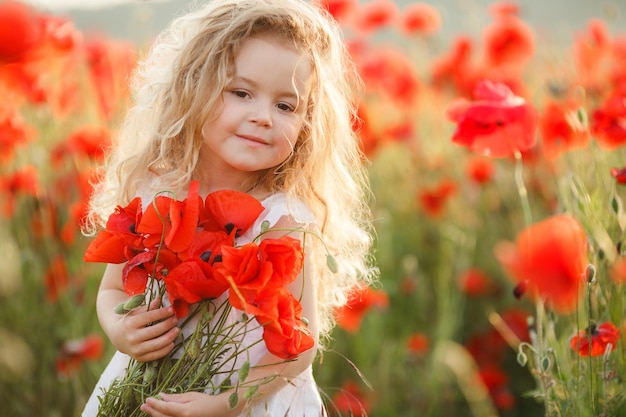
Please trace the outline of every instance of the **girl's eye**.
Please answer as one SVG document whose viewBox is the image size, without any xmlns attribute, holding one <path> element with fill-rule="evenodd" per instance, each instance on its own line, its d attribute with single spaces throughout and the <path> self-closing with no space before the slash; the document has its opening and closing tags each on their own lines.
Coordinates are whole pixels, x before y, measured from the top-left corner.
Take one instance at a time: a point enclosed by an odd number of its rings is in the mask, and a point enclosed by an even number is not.
<svg viewBox="0 0 626 417">
<path fill-rule="evenodd" d="M 240 90 L 232 90 L 231 93 L 240 98 L 245 98 L 249 97 L 249 95 L 246 91 Z"/>
<path fill-rule="evenodd" d="M 279 110 L 289 112 L 294 112 L 295 110 L 295 108 L 291 105 L 287 103 L 278 103 L 276 106 Z"/>
</svg>

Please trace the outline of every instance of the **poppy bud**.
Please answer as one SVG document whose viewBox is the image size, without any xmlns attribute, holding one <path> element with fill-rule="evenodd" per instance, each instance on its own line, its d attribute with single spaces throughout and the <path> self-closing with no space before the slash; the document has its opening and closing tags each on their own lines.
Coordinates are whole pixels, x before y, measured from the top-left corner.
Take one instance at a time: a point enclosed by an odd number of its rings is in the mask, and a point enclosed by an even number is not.
<svg viewBox="0 0 626 417">
<path fill-rule="evenodd" d="M 139 294 L 132 297 L 125 302 L 123 306 L 126 311 L 129 311 L 139 306 L 144 304 L 145 298 L 145 294 Z"/>
</svg>

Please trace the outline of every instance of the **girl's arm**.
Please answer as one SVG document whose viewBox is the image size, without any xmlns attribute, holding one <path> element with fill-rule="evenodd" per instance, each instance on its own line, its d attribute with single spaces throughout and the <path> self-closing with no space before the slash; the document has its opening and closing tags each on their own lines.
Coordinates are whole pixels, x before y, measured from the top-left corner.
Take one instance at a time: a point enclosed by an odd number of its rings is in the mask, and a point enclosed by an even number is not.
<svg viewBox="0 0 626 417">
<path fill-rule="evenodd" d="M 173 349 L 175 340 L 180 330 L 176 326 L 177 320 L 171 307 L 159 308 L 159 300 L 154 300 L 150 306 L 141 306 L 125 314 L 121 315 L 114 312 L 115 307 L 128 299 L 128 295 L 123 291 L 122 278 L 123 263 L 119 265 L 109 264 L 106 268 L 97 296 L 97 314 L 102 328 L 117 350 L 128 355 L 137 360 L 143 362 L 154 360 L 163 357 Z"/>
<path fill-rule="evenodd" d="M 299 276 L 289 287 L 295 297 L 300 300 L 302 307 L 302 314 L 309 322 L 308 326 L 316 343 L 312 348 L 304 352 L 293 361 L 286 361 L 269 353 L 264 356 L 256 365 L 252 367 L 247 378 L 248 381 L 260 380 L 277 375 L 271 382 L 261 385 L 257 393 L 258 397 L 253 401 L 252 406 L 277 392 L 289 384 L 291 380 L 304 372 L 312 363 L 317 353 L 318 329 L 318 318 L 317 301 L 314 278 L 314 269 L 305 254 L 304 271 Z M 179 394 L 161 394 L 160 399 L 154 398 L 148 398 L 141 408 L 145 412 L 154 417 L 230 417 L 238 416 L 245 411 L 245 403 L 242 399 L 238 406 L 233 409 L 229 409 L 228 400 L 233 391 L 227 391 L 217 395 L 211 395 L 194 392 Z M 279 224 L 273 226 L 279 228 L 286 227 Z M 272 232 L 284 235 L 286 232 Z M 267 237 L 275 237 L 268 233 Z"/>
</svg>

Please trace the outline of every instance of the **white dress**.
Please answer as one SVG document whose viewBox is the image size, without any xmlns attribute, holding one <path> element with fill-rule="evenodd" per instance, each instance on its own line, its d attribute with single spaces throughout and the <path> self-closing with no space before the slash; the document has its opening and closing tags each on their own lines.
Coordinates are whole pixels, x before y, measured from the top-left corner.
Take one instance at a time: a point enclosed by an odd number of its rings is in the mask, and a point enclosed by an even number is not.
<svg viewBox="0 0 626 417">
<path fill-rule="evenodd" d="M 246 410 L 240 417 L 304 417 L 318 417 L 326 415 L 318 389 L 313 377 L 310 365 L 303 373 L 293 379 L 279 391 L 256 404 L 251 410 Z M 253 240 L 261 231 L 261 223 L 267 220 L 271 226 L 275 225 L 283 216 L 289 216 L 295 221 L 304 226 L 314 222 L 313 216 L 302 202 L 288 203 L 284 194 L 278 193 L 261 201 L 265 209 L 249 230 L 236 241 L 240 246 Z M 96 417 L 98 410 L 99 398 L 115 379 L 123 377 L 130 360 L 130 356 L 117 351 L 103 372 L 82 413 L 82 417 Z M 246 357 L 242 354 L 236 360 L 236 367 L 240 367 L 247 358 L 252 366 L 268 353 L 263 343 L 259 343 L 246 350 Z M 262 328 L 257 327 L 246 334 L 243 343 L 260 340 L 262 333 Z M 191 321 L 181 330 L 184 335 L 190 334 L 195 329 L 195 322 Z M 241 315 L 240 311 L 232 309 L 228 321 L 234 323 Z"/>
</svg>

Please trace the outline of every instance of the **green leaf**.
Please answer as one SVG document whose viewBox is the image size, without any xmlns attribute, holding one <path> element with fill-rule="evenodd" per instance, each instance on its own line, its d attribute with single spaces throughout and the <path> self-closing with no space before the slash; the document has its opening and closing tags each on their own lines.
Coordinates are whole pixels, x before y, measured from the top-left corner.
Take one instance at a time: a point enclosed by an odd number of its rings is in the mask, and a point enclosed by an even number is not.
<svg viewBox="0 0 626 417">
<path fill-rule="evenodd" d="M 527 365 L 528 360 L 527 356 L 524 352 L 520 350 L 517 355 L 517 361 L 519 365 L 523 367 Z"/>
</svg>

